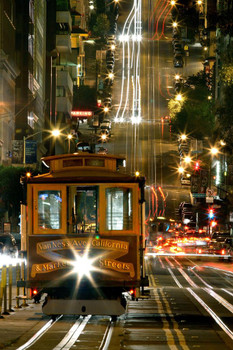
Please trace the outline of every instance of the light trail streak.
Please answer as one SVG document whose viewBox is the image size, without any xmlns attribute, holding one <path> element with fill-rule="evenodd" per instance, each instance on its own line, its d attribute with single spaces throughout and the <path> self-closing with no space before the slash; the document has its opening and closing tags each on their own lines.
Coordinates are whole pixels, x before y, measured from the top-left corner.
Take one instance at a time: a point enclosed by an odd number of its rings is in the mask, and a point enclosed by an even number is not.
<svg viewBox="0 0 233 350">
<path fill-rule="evenodd" d="M 159 73 L 159 89 L 160 95 L 165 98 L 167 97 L 162 93 L 161 84 L 161 78 Z"/>
<path fill-rule="evenodd" d="M 125 71 L 125 42 L 126 41 L 122 40 L 122 72 L 121 91 L 121 95 L 119 104 L 118 109 L 116 113 L 115 121 L 117 122 L 119 118 L 119 113 L 120 113 L 123 100 L 124 93 L 124 89 Z M 125 36 L 126 29 L 131 17 L 134 16 L 135 4 L 135 2 L 124 24 L 121 36 L 120 37 L 124 38 Z M 128 30 L 127 31 L 128 33 Z"/>
<path fill-rule="evenodd" d="M 130 47 L 130 43 L 128 39 L 127 44 L 128 54 L 127 58 L 128 62 L 127 67 L 127 80 L 126 95 L 125 102 L 123 110 L 121 117 L 121 120 L 124 120 L 124 115 L 128 104 L 129 96 L 130 78 L 131 69 L 130 60 L 131 54 Z M 132 25 L 133 20 L 135 21 L 136 4 L 136 0 L 134 0 L 134 4 L 133 9 L 134 9 L 134 13 L 132 17 L 129 22 L 127 33 L 128 37 L 130 37 L 130 29 Z M 134 40 L 133 42 L 132 59 L 134 55 Z M 133 84 L 133 81 L 132 82 Z"/>
<path fill-rule="evenodd" d="M 152 193 L 153 193 L 156 200 L 156 207 L 153 215 L 155 215 L 153 216 L 157 215 L 158 207 L 158 198 L 157 194 L 155 190 L 155 187 L 153 186 L 151 186 Z"/>
<path fill-rule="evenodd" d="M 166 36 L 164 34 L 164 30 L 165 24 L 167 17 L 171 11 L 171 7 L 168 12 L 166 14 L 163 20 L 162 29 L 162 30 L 161 34 L 158 39 L 154 39 L 156 40 L 160 40 L 162 36 Z"/>
<path fill-rule="evenodd" d="M 159 39 L 155 39 L 155 38 L 158 34 L 158 27 L 159 21 L 164 12 L 167 8 L 169 4 L 169 2 L 168 0 L 166 5 L 160 14 L 157 20 L 156 26 L 156 30 L 154 35 L 153 36 L 151 40 L 159 40 L 160 38 L 159 36 Z M 163 4 L 164 5 L 166 1 L 167 0 L 165 0 Z"/>
<path fill-rule="evenodd" d="M 156 10 L 157 10 L 157 8 L 161 2 L 163 0 L 159 0 L 154 8 L 153 12 L 150 17 L 149 24 L 149 28 L 151 28 L 152 20 Z"/>
</svg>

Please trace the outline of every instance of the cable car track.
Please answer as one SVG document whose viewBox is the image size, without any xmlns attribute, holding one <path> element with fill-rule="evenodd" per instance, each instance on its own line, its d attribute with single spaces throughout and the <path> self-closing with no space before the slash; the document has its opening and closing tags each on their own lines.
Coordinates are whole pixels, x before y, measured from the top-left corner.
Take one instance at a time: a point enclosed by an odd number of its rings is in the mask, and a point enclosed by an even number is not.
<svg viewBox="0 0 233 350">
<path fill-rule="evenodd" d="M 74 345 L 77 340 L 81 343 L 80 336 L 87 331 L 87 326 L 89 325 L 92 318 L 92 314 L 87 316 L 80 316 L 74 323 L 57 345 L 50 348 L 46 346 L 46 350 L 67 350 L 71 349 Z M 57 322 L 62 321 L 64 316 L 62 315 L 55 319 L 51 318 L 47 323 L 28 340 L 22 345 L 15 350 L 24 350 L 29 349 L 33 347 L 33 349 L 41 349 L 46 340 L 42 339 L 43 335 L 44 337 L 49 336 L 48 332 Z M 91 348 L 93 348 L 93 341 L 99 343 L 94 346 L 100 350 L 107 350 L 111 341 L 112 336 L 115 324 L 115 321 L 110 317 L 107 321 L 106 328 L 100 342 L 94 333 L 92 338 L 89 334 L 89 341 L 92 342 Z"/>
<path fill-rule="evenodd" d="M 230 317 L 233 313 L 233 301 L 232 299 L 233 293 L 224 288 L 220 289 L 207 283 L 198 273 L 194 271 L 194 267 L 199 267 L 191 261 L 190 261 L 194 266 L 191 268 L 187 268 L 181 267 L 181 264 L 177 260 L 172 257 L 161 257 L 158 259 L 160 265 L 163 269 L 166 268 L 175 283 L 180 289 L 184 289 L 189 292 L 192 296 L 212 318 L 231 340 L 233 340 L 233 331 L 232 327 L 229 327 L 223 316 L 227 314 Z M 224 294 L 220 292 L 225 292 L 224 298 L 221 294 Z M 179 275 L 174 272 L 179 271 Z M 232 288 L 232 285 L 229 285 L 229 288 Z M 211 299 L 207 298 L 211 297 Z"/>
</svg>

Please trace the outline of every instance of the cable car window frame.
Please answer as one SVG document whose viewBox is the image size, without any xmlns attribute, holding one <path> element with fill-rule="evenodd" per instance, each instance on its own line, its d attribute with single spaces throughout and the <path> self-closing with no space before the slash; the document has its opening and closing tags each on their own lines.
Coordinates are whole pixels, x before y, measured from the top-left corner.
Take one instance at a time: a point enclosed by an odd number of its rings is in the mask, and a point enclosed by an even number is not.
<svg viewBox="0 0 233 350">
<path fill-rule="evenodd" d="M 120 183 L 116 183 L 118 184 L 101 184 L 99 187 L 99 197 L 100 219 L 99 228 L 100 226 L 99 232 L 103 234 L 108 234 L 109 236 L 109 233 L 113 234 L 122 235 L 126 233 L 129 234 L 134 234 L 139 231 L 138 230 L 139 220 L 138 221 L 139 215 L 139 193 L 138 184 Z M 132 229 L 113 230 L 109 230 L 105 227 L 107 227 L 107 214 L 106 216 L 107 206 L 106 189 L 112 189 L 116 188 L 120 188 L 118 189 L 125 188 L 132 189 Z"/>
<path fill-rule="evenodd" d="M 66 222 L 67 214 L 66 193 L 66 189 L 67 185 L 59 184 L 35 184 L 37 185 L 33 185 L 33 206 L 32 210 L 33 214 L 33 234 L 55 234 L 53 235 L 60 234 L 66 234 Z M 60 223 L 61 225 L 59 229 L 45 228 L 40 228 L 38 222 L 39 224 L 39 215 L 38 200 L 39 192 L 43 192 L 41 191 L 57 191 L 61 192 L 61 197 L 62 201 L 61 202 L 60 219 Z"/>
</svg>

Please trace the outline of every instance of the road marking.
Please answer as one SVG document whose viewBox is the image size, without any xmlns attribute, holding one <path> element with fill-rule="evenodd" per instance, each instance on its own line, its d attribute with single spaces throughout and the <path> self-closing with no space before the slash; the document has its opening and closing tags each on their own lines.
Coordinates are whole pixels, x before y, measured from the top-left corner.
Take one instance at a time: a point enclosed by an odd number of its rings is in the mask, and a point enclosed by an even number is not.
<svg viewBox="0 0 233 350">
<path fill-rule="evenodd" d="M 179 326 L 175 319 L 172 317 L 171 316 L 171 321 L 173 325 L 173 329 L 174 329 L 176 333 L 180 344 L 183 349 L 184 350 L 189 350 L 189 347 L 187 346 L 185 338 L 181 331 L 179 330 Z M 171 315 L 172 313 L 172 311 L 166 297 L 163 292 L 163 289 L 161 292 L 164 304 L 165 304 L 167 310 Z"/>
<path fill-rule="evenodd" d="M 162 328 L 165 333 L 167 343 L 168 347 L 172 350 L 178 350 L 178 348 L 176 344 L 175 345 L 175 340 L 171 330 L 170 329 L 169 327 L 169 323 L 166 319 L 165 321 L 164 315 L 161 319 L 163 326 Z M 159 294 L 153 290 L 152 292 L 154 295 L 154 299 L 156 302 L 158 307 L 158 311 L 161 315 L 165 313 L 164 312 L 161 301 L 160 304 L 157 300 L 156 296 L 159 297 Z"/>
</svg>

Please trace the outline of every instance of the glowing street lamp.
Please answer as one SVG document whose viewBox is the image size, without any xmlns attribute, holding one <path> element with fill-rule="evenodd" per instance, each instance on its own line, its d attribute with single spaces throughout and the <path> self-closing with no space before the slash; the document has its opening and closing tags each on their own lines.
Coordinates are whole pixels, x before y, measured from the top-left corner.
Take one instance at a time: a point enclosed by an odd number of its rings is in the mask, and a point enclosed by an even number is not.
<svg viewBox="0 0 233 350">
<path fill-rule="evenodd" d="M 113 43 L 110 48 L 111 48 L 112 51 L 114 51 L 116 47 Z"/>
<path fill-rule="evenodd" d="M 109 73 L 108 76 L 109 79 L 113 79 L 114 78 L 114 74 L 113 73 Z"/>
<path fill-rule="evenodd" d="M 68 142 L 68 153 L 70 153 L 70 142 L 73 137 L 73 135 L 72 134 L 68 134 L 67 136 Z"/>
<path fill-rule="evenodd" d="M 184 159 L 184 162 L 187 164 L 191 163 L 192 160 L 190 156 L 186 156 Z"/>
<path fill-rule="evenodd" d="M 172 5 L 170 6 L 174 6 L 176 3 L 176 1 L 175 0 L 171 0 L 170 4 Z"/>
<path fill-rule="evenodd" d="M 183 142 L 184 141 L 187 139 L 187 135 L 183 134 L 181 136 L 180 134 L 180 138 Z"/>
<path fill-rule="evenodd" d="M 219 152 L 218 148 L 214 147 L 213 146 L 210 150 L 211 154 L 214 156 L 218 154 Z"/>
<path fill-rule="evenodd" d="M 177 28 L 178 24 L 177 22 L 173 22 L 172 25 L 173 28 Z"/>
<path fill-rule="evenodd" d="M 175 80 L 180 80 L 180 78 L 181 78 L 179 74 L 176 74 L 175 76 Z"/>
<path fill-rule="evenodd" d="M 102 143 L 106 141 L 107 139 L 107 134 L 103 133 L 102 135 L 101 133 L 101 137 Z"/>
<path fill-rule="evenodd" d="M 184 168 L 183 167 L 179 167 L 178 170 L 179 174 L 183 174 L 184 172 Z"/>
<path fill-rule="evenodd" d="M 199 6 L 202 5 L 203 1 L 202 0 L 198 0 L 197 3 Z"/>
<path fill-rule="evenodd" d="M 138 171 L 137 172 L 136 170 L 135 175 L 137 178 L 140 174 L 140 172 Z"/>
<path fill-rule="evenodd" d="M 175 98 L 175 100 L 181 102 L 183 100 L 183 96 L 181 94 L 177 94 Z"/>
<path fill-rule="evenodd" d="M 52 135 L 52 136 L 56 137 L 60 136 L 60 130 L 58 129 L 54 129 L 54 131 L 53 129 L 51 133 Z M 32 136 L 34 135 L 29 135 Z"/>
<path fill-rule="evenodd" d="M 104 108 L 104 113 L 108 113 L 109 111 L 109 109 L 106 105 Z"/>
<path fill-rule="evenodd" d="M 220 140 L 220 144 L 222 147 L 226 146 L 226 142 L 224 140 Z"/>
</svg>

